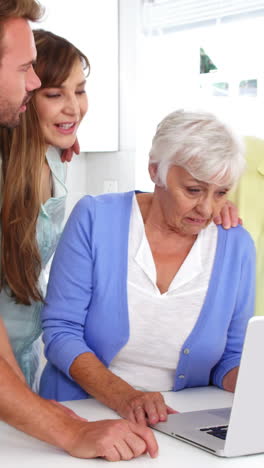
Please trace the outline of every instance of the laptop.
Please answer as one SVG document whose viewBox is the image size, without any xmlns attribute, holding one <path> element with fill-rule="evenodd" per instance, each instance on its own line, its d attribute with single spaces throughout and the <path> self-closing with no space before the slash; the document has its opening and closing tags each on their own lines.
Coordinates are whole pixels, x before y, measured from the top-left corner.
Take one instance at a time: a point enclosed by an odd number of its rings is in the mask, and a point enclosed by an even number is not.
<svg viewBox="0 0 264 468">
<path fill-rule="evenodd" d="M 167 422 L 161 422 L 151 426 L 152 428 L 212 453 L 222 457 L 232 457 L 259 453 L 264 452 L 264 329 L 264 316 L 262 317 L 254 317 L 249 320 L 244 344 L 232 408 L 224 408 L 181 413 L 169 415 Z"/>
</svg>

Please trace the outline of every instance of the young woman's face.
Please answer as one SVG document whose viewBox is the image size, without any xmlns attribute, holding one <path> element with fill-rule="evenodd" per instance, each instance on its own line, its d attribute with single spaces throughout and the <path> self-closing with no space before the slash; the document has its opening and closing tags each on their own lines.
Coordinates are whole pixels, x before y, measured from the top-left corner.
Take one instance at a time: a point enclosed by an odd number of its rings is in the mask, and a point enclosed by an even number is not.
<svg viewBox="0 0 264 468">
<path fill-rule="evenodd" d="M 60 87 L 48 88 L 43 88 L 36 92 L 36 107 L 39 118 L 40 124 L 46 143 L 50 145 L 65 149 L 72 146 L 76 138 L 76 133 L 80 123 L 88 108 L 88 102 L 85 87 L 86 82 L 82 64 L 79 60 L 76 60 L 68 77 Z"/>
</svg>

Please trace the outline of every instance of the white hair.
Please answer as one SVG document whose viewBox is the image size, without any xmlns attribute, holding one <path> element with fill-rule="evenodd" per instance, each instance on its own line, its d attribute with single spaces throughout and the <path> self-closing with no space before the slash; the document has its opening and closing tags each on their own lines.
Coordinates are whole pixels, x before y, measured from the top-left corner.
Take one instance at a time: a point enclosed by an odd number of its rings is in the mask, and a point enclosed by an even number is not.
<svg viewBox="0 0 264 468">
<path fill-rule="evenodd" d="M 244 146 L 241 139 L 238 138 L 228 126 L 219 120 L 213 114 L 201 111 L 186 111 L 181 109 L 171 113 L 164 118 L 159 124 L 155 135 L 152 141 L 152 146 L 149 155 L 149 164 L 155 164 L 157 168 L 156 176 L 154 181 L 157 185 L 166 186 L 167 173 L 169 168 L 173 165 L 180 166 L 190 173 L 194 178 L 207 183 L 213 183 L 219 185 L 226 185 L 231 188 L 235 185 L 245 168 Z"/>
</svg>

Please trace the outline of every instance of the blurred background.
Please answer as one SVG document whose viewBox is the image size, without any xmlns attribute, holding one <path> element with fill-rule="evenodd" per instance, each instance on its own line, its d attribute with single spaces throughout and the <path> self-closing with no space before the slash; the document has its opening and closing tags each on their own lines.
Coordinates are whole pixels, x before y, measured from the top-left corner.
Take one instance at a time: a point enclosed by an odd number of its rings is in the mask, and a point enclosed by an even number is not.
<svg viewBox="0 0 264 468">
<path fill-rule="evenodd" d="M 244 0 L 223 0 L 219 1 L 187 0 L 75 0 L 74 4 L 68 0 L 41 0 L 46 9 L 45 19 L 37 26 L 49 29 L 70 39 L 86 53 L 91 63 L 91 73 L 86 85 L 89 102 L 89 111 L 80 129 L 81 155 L 74 158 L 68 169 L 68 180 L 69 196 L 67 210 L 67 215 L 78 199 L 85 194 L 96 194 L 114 191 L 124 191 L 136 188 L 143 190 L 152 189 L 147 170 L 148 153 L 157 123 L 169 112 L 182 107 L 209 109 L 232 125 L 240 134 L 264 137 L 264 63 L 261 46 L 264 42 L 264 1 Z"/>
</svg>

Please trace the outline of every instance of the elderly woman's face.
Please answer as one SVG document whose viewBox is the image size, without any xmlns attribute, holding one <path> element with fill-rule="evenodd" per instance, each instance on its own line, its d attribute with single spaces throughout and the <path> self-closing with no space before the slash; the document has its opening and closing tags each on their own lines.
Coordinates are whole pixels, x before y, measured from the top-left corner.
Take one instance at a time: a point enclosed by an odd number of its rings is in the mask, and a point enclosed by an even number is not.
<svg viewBox="0 0 264 468">
<path fill-rule="evenodd" d="M 157 191 L 159 198 L 162 211 L 165 222 L 171 229 L 184 235 L 196 235 L 211 222 L 212 218 L 218 214 L 225 202 L 229 187 L 205 183 L 193 178 L 191 174 L 184 169 L 178 166 L 173 166 L 168 170 L 167 181 L 167 189 L 159 187 Z"/>
</svg>

